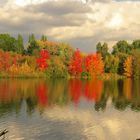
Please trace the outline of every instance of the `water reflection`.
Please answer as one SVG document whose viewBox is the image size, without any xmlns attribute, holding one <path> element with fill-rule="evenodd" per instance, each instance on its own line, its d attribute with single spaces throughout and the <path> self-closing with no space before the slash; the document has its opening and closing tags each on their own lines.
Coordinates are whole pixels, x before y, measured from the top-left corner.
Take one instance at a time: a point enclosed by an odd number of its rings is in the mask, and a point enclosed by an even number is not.
<svg viewBox="0 0 140 140">
<path fill-rule="evenodd" d="M 6 113 L 15 111 L 13 112 L 19 113 L 23 102 L 26 102 L 27 109 L 27 113 L 30 115 L 35 111 L 33 110 L 38 109 L 41 113 L 45 108 L 50 108 L 56 105 L 62 106 L 66 106 L 72 104 L 76 105 L 77 106 L 81 103 L 83 98 L 88 102 L 94 103 L 94 107 L 96 111 L 106 110 L 107 108 L 108 101 L 110 101 L 114 107 L 118 110 L 125 110 L 126 108 L 130 108 L 135 111 L 139 111 L 140 109 L 140 81 L 138 80 L 133 80 L 133 81 L 130 79 L 114 81 L 89 80 L 85 80 L 83 81 L 79 79 L 63 80 L 54 80 L 50 81 L 44 80 L 36 80 L 32 79 L 28 80 L 21 80 L 17 79 L 11 80 L 6 79 L 4 80 L 0 80 L 0 112 L 1 116 Z"/>
</svg>

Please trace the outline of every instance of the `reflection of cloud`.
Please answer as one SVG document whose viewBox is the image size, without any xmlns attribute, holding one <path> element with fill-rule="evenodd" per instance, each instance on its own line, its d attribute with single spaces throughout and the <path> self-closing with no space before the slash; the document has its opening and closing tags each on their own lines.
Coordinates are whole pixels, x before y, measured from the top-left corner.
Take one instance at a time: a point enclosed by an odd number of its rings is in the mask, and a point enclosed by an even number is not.
<svg viewBox="0 0 140 140">
<path fill-rule="evenodd" d="M 138 138 L 139 131 L 140 129 L 140 125 L 136 123 L 139 121 L 140 115 L 139 113 L 135 113 L 130 111 L 123 112 L 115 111 L 110 111 L 102 113 L 92 112 L 88 110 L 84 112 L 85 111 L 79 110 L 73 110 L 69 108 L 59 108 L 57 107 L 51 110 L 47 110 L 47 111 L 44 116 L 44 120 L 46 116 L 52 120 L 62 122 L 76 123 L 77 121 L 83 128 L 83 135 L 85 135 L 89 140 L 94 138 L 97 139 L 101 140 L 105 140 L 109 138 L 111 140 L 125 139 L 130 140 Z"/>
<path fill-rule="evenodd" d="M 140 137 L 139 132 L 140 128 L 140 124 L 138 123 L 140 118 L 140 112 L 133 112 L 129 110 L 123 111 L 125 112 L 120 112 L 110 107 L 104 112 L 95 112 L 94 109 L 89 110 L 89 107 L 83 110 L 82 108 L 74 108 L 62 107 L 62 108 L 55 106 L 54 108 L 50 108 L 46 110 L 42 116 L 38 116 L 37 112 L 32 116 L 28 117 L 27 115 L 26 117 L 26 112 L 24 112 L 25 106 L 22 106 L 22 116 L 19 115 L 19 116 L 15 118 L 15 114 L 13 114 L 14 116 L 9 117 L 9 115 L 5 116 L 4 121 L 6 122 L 0 122 L 0 131 L 4 128 L 8 129 L 9 131 L 7 140 L 11 140 L 34 139 L 36 140 L 41 139 L 46 139 L 46 136 L 48 140 L 52 139 L 69 140 L 73 139 L 96 140 L 119 140 L 117 139 L 124 140 L 132 140 Z M 87 104 L 90 105 L 91 108 L 91 104 Z"/>
</svg>

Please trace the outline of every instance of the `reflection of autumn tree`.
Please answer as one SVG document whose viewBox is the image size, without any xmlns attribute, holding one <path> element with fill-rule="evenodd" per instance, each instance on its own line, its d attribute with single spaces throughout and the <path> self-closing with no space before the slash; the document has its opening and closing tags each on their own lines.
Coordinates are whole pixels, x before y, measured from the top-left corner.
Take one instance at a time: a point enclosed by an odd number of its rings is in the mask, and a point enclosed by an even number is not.
<svg viewBox="0 0 140 140">
<path fill-rule="evenodd" d="M 125 96 L 123 92 L 124 92 L 124 81 L 122 80 L 118 80 L 117 84 L 118 88 L 118 92 L 117 96 L 113 99 L 113 103 L 116 109 L 121 110 L 125 110 L 126 108 L 129 104 L 130 103 Z"/>
<path fill-rule="evenodd" d="M 99 101 L 95 103 L 95 109 L 96 111 L 105 110 L 107 103 L 108 100 L 111 99 L 113 101 L 117 99 L 118 95 L 118 88 L 117 81 L 115 80 L 107 80 L 105 81 L 104 82 L 104 86 L 103 87 L 102 94 Z"/>
<path fill-rule="evenodd" d="M 129 79 L 124 80 L 123 91 L 123 93 L 127 100 L 128 99 L 130 101 L 132 97 L 132 79 L 129 78 Z"/>
<path fill-rule="evenodd" d="M 30 109 L 30 112 L 32 107 L 31 105 L 35 104 L 36 100 L 36 96 L 34 96 L 35 92 L 35 89 L 37 82 L 36 82 L 32 80 L 24 80 L 12 79 L 12 81 L 7 79 L 3 80 L 0 80 L 0 109 L 0 113 L 7 111 L 7 112 L 11 111 L 15 111 L 17 113 L 19 112 L 22 104 L 22 102 L 25 98 L 27 105 L 27 109 L 28 113 Z M 32 92 L 31 90 L 32 88 Z"/>
<path fill-rule="evenodd" d="M 110 95 L 110 96 L 113 100 L 118 97 L 118 91 L 119 93 L 118 88 L 117 80 L 110 80 L 112 81 L 108 81 L 107 86 L 107 91 Z"/>
<path fill-rule="evenodd" d="M 106 94 L 102 94 L 100 101 L 96 102 L 94 107 L 96 111 L 105 110 L 107 101 Z"/>
<path fill-rule="evenodd" d="M 0 95 L 0 99 L 3 103 L 4 102 L 8 100 L 10 99 L 8 98 L 10 98 L 8 93 L 9 91 L 7 83 L 3 82 L 0 84 L 0 92 L 1 90 Z"/>
<path fill-rule="evenodd" d="M 136 111 L 140 111 L 140 80 L 133 80 L 133 84 L 132 91 L 133 94 L 132 95 L 131 108 L 131 109 Z"/>
<path fill-rule="evenodd" d="M 120 81 L 113 80 L 109 81 L 111 80 L 104 81 L 104 87 L 102 95 L 100 101 L 95 104 L 95 110 L 99 111 L 100 110 L 104 110 L 106 108 L 107 102 L 110 98 L 112 100 L 113 104 L 115 107 L 116 108 L 120 110 L 124 110 L 130 103 L 131 99 L 132 87 L 132 83 L 131 79 L 127 79 L 125 80 L 118 80 Z"/>
<path fill-rule="evenodd" d="M 0 114 L 3 115 L 1 114 L 6 113 L 10 111 L 16 111 L 14 112 L 19 113 L 21 107 L 22 99 L 23 98 L 17 98 L 16 94 L 17 93 L 13 91 L 15 91 L 14 88 L 11 88 L 11 85 L 10 85 L 8 80 L 0 80 Z"/>
<path fill-rule="evenodd" d="M 63 79 L 55 79 L 51 81 L 46 81 L 49 88 L 48 88 L 49 104 L 50 105 L 56 104 L 60 105 L 64 105 L 68 103 L 69 101 L 70 103 L 70 97 L 68 93 L 68 81 Z"/>
<path fill-rule="evenodd" d="M 47 96 L 48 92 L 47 85 L 43 83 L 39 83 L 38 87 L 37 85 L 37 91 L 36 89 L 38 100 L 39 105 L 44 106 L 46 106 L 48 103 L 48 94 Z"/>
<path fill-rule="evenodd" d="M 127 106 L 128 106 L 130 102 L 124 98 L 122 97 L 123 98 L 119 98 L 115 100 L 113 101 L 115 102 L 113 102 L 116 109 L 121 110 L 125 110 Z"/>
<path fill-rule="evenodd" d="M 69 88 L 70 94 L 72 98 L 72 101 L 76 104 L 78 104 L 80 102 L 80 98 L 82 93 L 82 81 L 79 79 L 71 79 L 69 82 Z"/>
<path fill-rule="evenodd" d="M 85 83 L 84 88 L 84 95 L 89 101 L 93 101 L 98 102 L 100 99 L 102 94 L 103 86 L 103 81 L 99 80 L 93 80 L 95 79 L 91 80 L 90 80 Z"/>
<path fill-rule="evenodd" d="M 31 115 L 34 111 L 37 104 L 37 100 L 34 98 L 28 97 L 26 98 L 27 110 L 28 114 Z"/>
<path fill-rule="evenodd" d="M 119 110 L 124 110 L 129 106 L 131 106 L 132 110 L 140 110 L 140 98 L 139 93 L 140 89 L 139 85 L 140 81 L 138 80 L 133 80 L 132 82 L 132 79 L 126 79 L 124 80 L 114 80 L 110 81 L 110 80 L 104 82 L 104 88 L 102 96 L 100 101 L 95 104 L 95 109 L 98 110 L 103 109 L 106 104 L 106 103 L 109 98 L 112 99 L 112 102 L 115 108 Z"/>
<path fill-rule="evenodd" d="M 8 114 L 10 112 L 15 112 L 17 115 L 20 111 L 22 103 L 22 98 L 21 100 L 15 101 L 4 103 L 0 103 L 0 117 L 3 115 Z"/>
<path fill-rule="evenodd" d="M 94 107 L 96 111 L 105 110 L 105 109 L 109 102 L 107 101 L 112 101 L 113 106 L 117 109 L 120 110 L 124 110 L 128 107 L 130 106 L 132 110 L 139 111 L 140 109 L 140 93 L 139 95 L 140 88 L 139 84 L 140 82 L 139 80 L 135 80 L 127 79 L 116 81 L 118 80 L 113 80 L 103 81 L 94 79 L 92 80 L 86 80 L 74 79 L 66 80 L 62 79 L 44 80 L 43 79 L 39 80 L 30 79 L 26 80 L 22 79 L 12 79 L 12 81 L 7 79 L 4 80 L 0 80 L 0 113 L 1 115 L 5 113 L 12 112 L 14 112 L 19 113 L 22 105 L 26 105 L 28 115 L 31 115 L 34 111 L 36 107 L 40 107 L 39 108 L 37 108 L 42 110 L 43 112 L 46 107 L 52 107 L 55 105 L 66 105 L 72 101 L 73 102 L 77 105 L 80 101 L 82 95 L 83 96 L 89 101 L 93 101 L 95 102 L 95 106 Z"/>
</svg>

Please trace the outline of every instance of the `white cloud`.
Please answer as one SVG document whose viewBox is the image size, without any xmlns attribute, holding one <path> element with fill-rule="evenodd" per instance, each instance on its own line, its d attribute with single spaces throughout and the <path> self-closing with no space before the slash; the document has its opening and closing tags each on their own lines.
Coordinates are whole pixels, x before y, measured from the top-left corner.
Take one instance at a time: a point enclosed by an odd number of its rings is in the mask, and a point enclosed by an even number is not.
<svg viewBox="0 0 140 140">
<path fill-rule="evenodd" d="M 49 1 L 47 0 L 9 0 L 8 4 L 10 4 L 23 7 L 29 5 L 34 4 L 38 4 L 43 3 Z"/>
<path fill-rule="evenodd" d="M 118 29 L 123 26 L 123 18 L 121 14 L 117 13 L 116 14 L 115 13 L 109 22 L 108 21 L 107 27 L 111 28 L 115 28 Z"/>
<path fill-rule="evenodd" d="M 38 34 L 46 33 L 50 37 L 61 40 L 69 40 L 74 43 L 76 39 L 77 41 L 76 45 L 81 47 L 84 44 L 86 44 L 87 48 L 92 44 L 94 45 L 99 41 L 106 41 L 113 42 L 122 39 L 126 39 L 131 40 L 136 39 L 140 37 L 140 11 L 139 6 L 140 8 L 140 2 L 126 1 L 120 2 L 108 0 L 96 0 L 92 2 L 87 4 L 82 4 L 84 3 L 80 0 L 24 0 L 7 0 L 0 9 L 0 28 L 1 32 L 7 31 L 11 33 L 15 33 L 20 32 L 29 33 L 34 32 Z M 80 43 L 85 41 L 86 43 Z"/>
</svg>

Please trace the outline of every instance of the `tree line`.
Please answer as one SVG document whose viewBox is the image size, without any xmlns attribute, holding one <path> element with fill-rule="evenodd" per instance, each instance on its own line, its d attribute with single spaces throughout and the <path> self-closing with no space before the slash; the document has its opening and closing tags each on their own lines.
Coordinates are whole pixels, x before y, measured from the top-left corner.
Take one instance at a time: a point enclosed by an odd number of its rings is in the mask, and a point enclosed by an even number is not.
<svg viewBox="0 0 140 140">
<path fill-rule="evenodd" d="M 112 50 L 110 53 L 109 51 L 107 43 L 104 43 L 102 44 L 99 42 L 96 47 L 97 51 L 97 53 L 100 53 L 102 55 L 104 63 L 104 71 L 107 73 L 116 73 L 122 75 L 124 75 L 128 77 L 133 77 L 137 78 L 140 77 L 140 44 L 140 40 L 135 40 L 131 43 L 126 42 L 128 41 L 123 40 L 122 41 L 118 41 L 112 48 Z"/>
<path fill-rule="evenodd" d="M 78 49 L 75 50 L 70 44 L 61 42 L 61 43 L 48 40 L 47 36 L 42 35 L 40 39 L 36 39 L 34 34 L 29 35 L 28 42 L 26 48 L 24 45 L 22 35 L 18 34 L 17 38 L 13 37 L 8 34 L 0 34 L 0 76 L 3 77 L 9 76 L 18 77 L 26 76 L 41 77 L 74 77 L 91 78 L 99 76 L 104 76 L 104 74 L 116 74 L 132 78 L 140 78 L 140 57 L 139 59 L 140 51 L 140 40 L 134 40 L 131 44 L 124 40 L 119 41 L 112 47 L 112 51 L 110 53 L 109 48 L 107 43 L 103 43 L 103 44 L 99 42 L 96 46 L 96 53 L 87 54 L 82 52 Z"/>
</svg>

